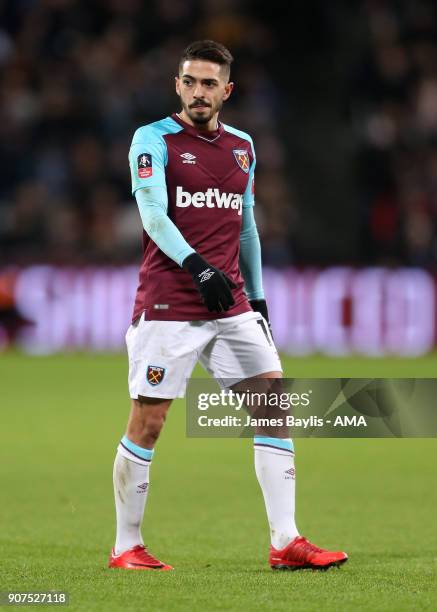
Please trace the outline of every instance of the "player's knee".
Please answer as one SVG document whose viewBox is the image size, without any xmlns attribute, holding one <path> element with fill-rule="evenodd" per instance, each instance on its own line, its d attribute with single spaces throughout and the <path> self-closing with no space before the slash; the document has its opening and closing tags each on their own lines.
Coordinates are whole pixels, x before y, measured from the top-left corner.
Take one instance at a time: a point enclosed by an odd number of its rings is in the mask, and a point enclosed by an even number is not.
<svg viewBox="0 0 437 612">
<path fill-rule="evenodd" d="M 165 415 L 161 415 L 150 419 L 149 418 L 144 427 L 143 434 L 144 439 L 153 444 L 158 440 L 160 434 L 164 424 L 165 420 Z"/>
<path fill-rule="evenodd" d="M 133 400 L 133 404 L 131 413 L 128 424 L 128 437 L 135 443 L 146 448 L 152 448 L 159 437 L 161 431 L 164 424 L 169 405 L 169 401 L 155 400 L 141 397 L 137 400 Z"/>
<path fill-rule="evenodd" d="M 142 421 L 140 425 L 142 439 L 150 446 L 154 444 L 158 439 L 164 425 L 166 417 L 166 410 L 152 409 L 144 412 Z"/>
<path fill-rule="evenodd" d="M 163 415 L 152 418 L 149 418 L 141 422 L 133 423 L 129 423 L 127 433 L 128 436 L 131 441 L 145 448 L 153 448 L 160 435 L 165 419 Z"/>
</svg>

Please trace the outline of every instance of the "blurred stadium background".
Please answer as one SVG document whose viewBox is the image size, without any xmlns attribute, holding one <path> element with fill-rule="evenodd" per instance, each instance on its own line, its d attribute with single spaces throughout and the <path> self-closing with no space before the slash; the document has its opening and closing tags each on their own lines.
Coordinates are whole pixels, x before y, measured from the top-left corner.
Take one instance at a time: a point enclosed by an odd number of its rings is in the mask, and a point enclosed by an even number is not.
<svg viewBox="0 0 437 612">
<path fill-rule="evenodd" d="M 435 268 L 437 257 L 437 5 L 431 0 L 406 1 L 378 0 L 290 3 L 285 6 L 254 0 L 93 0 L 2 0 L 0 8 L 0 347 L 16 345 L 33 354 L 73 349 L 120 350 L 129 316 L 140 256 L 140 220 L 131 191 L 126 154 L 136 126 L 154 121 L 179 108 L 172 84 L 180 52 L 192 38 L 216 38 L 230 47 L 236 59 L 233 75 L 237 87 L 221 118 L 254 135 L 258 159 L 256 213 L 262 241 L 267 290 L 278 347 L 290 354 L 382 354 L 419 355 L 433 350 L 436 340 Z"/>
<path fill-rule="evenodd" d="M 1 505 L 2 589 L 65 589 L 71 592 L 71 610 L 136 610 L 152 603 L 156 610 L 331 610 L 387 610 L 436 609 L 435 546 L 429 532 L 435 520 L 435 440 L 296 440 L 299 481 L 297 514 L 300 530 L 322 546 L 346 548 L 352 559 L 341 572 L 272 575 L 265 562 L 269 534 L 254 471 L 250 440 L 195 440 L 184 437 L 184 402 L 176 401 L 157 449 L 145 534 L 151 549 L 179 568 L 168 577 L 107 572 L 105 566 L 113 535 L 112 460 L 128 411 L 124 334 L 129 323 L 141 254 L 141 223 L 130 189 L 127 153 L 135 127 L 159 119 L 178 108 L 172 80 L 181 50 L 193 39 L 211 37 L 229 46 L 236 59 L 233 74 L 237 87 L 221 119 L 253 134 L 257 151 L 256 212 L 263 247 L 265 283 L 274 332 L 288 377 L 435 377 L 437 237 L 437 5 L 435 0 L 347 0 L 288 2 L 250 0 L 0 0 L 0 352 L 1 417 L 4 435 L 0 473 L 5 500 Z"/>
</svg>

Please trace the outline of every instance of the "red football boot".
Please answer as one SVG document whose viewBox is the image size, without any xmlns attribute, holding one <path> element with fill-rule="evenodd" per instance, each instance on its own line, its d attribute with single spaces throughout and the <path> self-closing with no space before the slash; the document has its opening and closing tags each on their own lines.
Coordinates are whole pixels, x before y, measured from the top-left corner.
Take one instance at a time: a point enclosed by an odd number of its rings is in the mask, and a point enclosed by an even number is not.
<svg viewBox="0 0 437 612">
<path fill-rule="evenodd" d="M 324 570 L 332 566 L 339 566 L 348 560 L 348 555 L 344 552 L 332 552 L 320 548 L 310 543 L 305 537 L 299 536 L 290 542 L 287 546 L 280 550 L 276 550 L 272 545 L 270 548 L 269 562 L 272 569 L 289 570 L 308 568 Z"/>
<path fill-rule="evenodd" d="M 136 570 L 157 570 L 164 571 L 173 569 L 172 565 L 165 564 L 161 562 L 148 552 L 145 546 L 141 545 L 137 545 L 132 548 L 116 556 L 113 548 L 109 560 L 109 568 L 120 568 Z"/>
</svg>

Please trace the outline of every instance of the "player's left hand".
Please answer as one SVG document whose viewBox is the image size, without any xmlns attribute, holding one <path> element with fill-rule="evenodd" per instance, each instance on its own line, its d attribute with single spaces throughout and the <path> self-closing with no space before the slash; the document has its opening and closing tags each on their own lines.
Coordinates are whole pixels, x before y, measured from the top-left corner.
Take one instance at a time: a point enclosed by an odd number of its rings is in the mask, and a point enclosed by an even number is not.
<svg viewBox="0 0 437 612">
<path fill-rule="evenodd" d="M 271 324 L 269 320 L 269 316 L 268 311 L 267 304 L 265 299 L 260 299 L 258 300 L 250 300 L 249 302 L 251 307 L 254 312 L 259 312 L 267 322 L 270 333 L 273 338 Z"/>
<path fill-rule="evenodd" d="M 210 312 L 220 312 L 227 311 L 233 306 L 235 302 L 232 294 L 232 290 L 238 287 L 225 273 L 211 265 L 196 252 L 190 255 L 184 260 L 182 265 L 184 269 L 191 273 L 194 282 L 206 306 Z"/>
</svg>

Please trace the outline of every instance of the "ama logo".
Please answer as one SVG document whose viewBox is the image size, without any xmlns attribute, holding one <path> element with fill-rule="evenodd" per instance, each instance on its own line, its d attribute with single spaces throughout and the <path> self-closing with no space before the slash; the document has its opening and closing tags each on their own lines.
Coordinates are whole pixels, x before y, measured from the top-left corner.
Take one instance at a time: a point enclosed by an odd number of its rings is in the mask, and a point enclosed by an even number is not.
<svg viewBox="0 0 437 612">
<path fill-rule="evenodd" d="M 147 153 L 142 153 L 137 157 L 138 174 L 139 178 L 147 178 L 153 175 L 152 159 L 152 155 Z"/>
</svg>

